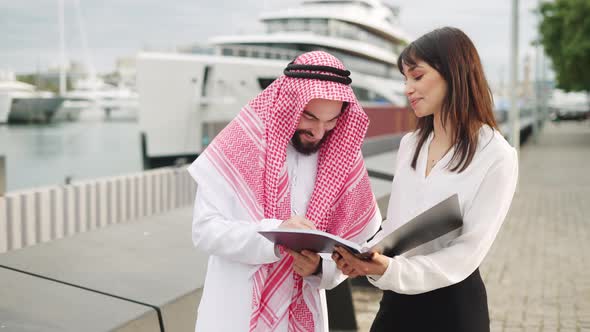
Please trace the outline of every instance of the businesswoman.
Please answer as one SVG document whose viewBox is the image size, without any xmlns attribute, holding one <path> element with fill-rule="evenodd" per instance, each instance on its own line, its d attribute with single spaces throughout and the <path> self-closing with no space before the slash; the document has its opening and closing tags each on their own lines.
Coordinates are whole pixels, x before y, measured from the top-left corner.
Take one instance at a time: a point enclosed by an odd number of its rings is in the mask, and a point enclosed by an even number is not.
<svg viewBox="0 0 590 332">
<path fill-rule="evenodd" d="M 501 135 L 494 118 L 492 96 L 477 52 L 471 40 L 458 28 L 445 27 L 426 34 L 408 45 L 398 58 L 398 67 L 406 81 L 405 92 L 418 119 L 417 129 L 402 138 L 398 152 L 387 217 L 377 238 L 401 226 L 410 219 L 453 194 L 458 194 L 464 226 L 453 234 L 447 234 L 399 256 L 389 257 L 375 252 L 369 261 L 359 260 L 340 247 L 333 256 L 341 272 L 352 277 L 367 275 L 370 282 L 384 291 L 379 310 L 370 331 L 431 331 L 470 332 L 489 331 L 489 319 L 486 290 L 479 272 L 479 267 L 492 244 L 506 216 L 515 191 L 518 173 L 517 153 Z"/>
</svg>

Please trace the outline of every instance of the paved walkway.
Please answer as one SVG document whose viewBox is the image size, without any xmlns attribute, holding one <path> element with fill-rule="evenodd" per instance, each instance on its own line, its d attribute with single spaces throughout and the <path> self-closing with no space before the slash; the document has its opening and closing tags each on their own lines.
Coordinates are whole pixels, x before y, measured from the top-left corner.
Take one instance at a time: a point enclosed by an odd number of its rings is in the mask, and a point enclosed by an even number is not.
<svg viewBox="0 0 590 332">
<path fill-rule="evenodd" d="M 590 123 L 586 122 L 546 124 L 537 143 L 529 142 L 521 148 L 519 186 L 506 221 L 481 268 L 488 292 L 492 332 L 551 332 L 590 332 Z M 360 332 L 368 331 L 378 307 L 380 291 L 356 286 L 353 291 Z"/>
</svg>

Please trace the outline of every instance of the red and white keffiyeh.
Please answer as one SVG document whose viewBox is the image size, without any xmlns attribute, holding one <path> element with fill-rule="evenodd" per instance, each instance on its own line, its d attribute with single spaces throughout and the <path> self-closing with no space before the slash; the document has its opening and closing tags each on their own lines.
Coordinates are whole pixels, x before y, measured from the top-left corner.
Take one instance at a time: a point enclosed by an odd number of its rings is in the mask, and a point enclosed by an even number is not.
<svg viewBox="0 0 590 332">
<path fill-rule="evenodd" d="M 316 224 L 317 229 L 348 238 L 358 235 L 376 214 L 376 205 L 360 150 L 368 125 L 368 118 L 357 101 L 350 86 L 341 83 L 316 79 L 287 77 L 283 74 L 241 110 L 237 117 L 221 131 L 203 153 L 230 185 L 252 221 L 257 222 L 263 219 L 288 220 L 291 216 L 289 181 L 286 160 L 287 145 L 294 134 L 305 106 L 310 100 L 318 98 L 348 102 L 348 106 L 319 152 L 316 182 L 305 216 Z M 293 272 L 291 257 L 287 255 L 276 263 L 263 265 L 255 272 L 250 331 L 272 331 L 287 319 L 290 331 L 314 331 L 313 313 L 320 308 L 309 308 L 303 300 L 302 278 Z M 342 63 L 330 54 L 318 50 L 300 55 L 293 64 L 317 65 L 345 69 Z M 320 72 L 326 75 L 335 75 L 327 72 Z"/>
</svg>

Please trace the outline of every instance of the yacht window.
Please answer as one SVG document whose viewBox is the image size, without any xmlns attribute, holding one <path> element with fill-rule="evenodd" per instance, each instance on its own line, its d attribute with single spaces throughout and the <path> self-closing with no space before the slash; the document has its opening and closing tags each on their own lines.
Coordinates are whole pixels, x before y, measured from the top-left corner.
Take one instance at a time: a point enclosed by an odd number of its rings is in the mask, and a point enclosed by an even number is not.
<svg viewBox="0 0 590 332">
<path fill-rule="evenodd" d="M 360 87 L 356 86 L 352 86 L 353 91 L 359 101 L 369 101 L 369 91 L 365 88 Z"/>
<path fill-rule="evenodd" d="M 380 94 L 376 92 L 363 87 L 353 86 L 352 87 L 354 92 L 358 100 L 362 102 L 387 102 L 387 98 Z"/>
<path fill-rule="evenodd" d="M 309 19 L 309 31 L 321 35 L 327 35 L 328 33 L 328 20 L 326 19 Z"/>
<path fill-rule="evenodd" d="M 210 75 L 211 66 L 207 65 L 209 66 L 205 66 L 205 69 L 203 75 L 203 81 L 201 89 L 201 96 L 204 97 L 205 97 L 207 92 L 207 88 L 208 82 Z"/>
<path fill-rule="evenodd" d="M 275 79 L 276 78 L 258 78 L 258 82 L 261 89 L 262 90 L 266 89 Z"/>
<path fill-rule="evenodd" d="M 301 19 L 289 19 L 287 25 L 289 27 L 289 31 L 304 31 L 306 26 L 303 20 Z"/>
</svg>

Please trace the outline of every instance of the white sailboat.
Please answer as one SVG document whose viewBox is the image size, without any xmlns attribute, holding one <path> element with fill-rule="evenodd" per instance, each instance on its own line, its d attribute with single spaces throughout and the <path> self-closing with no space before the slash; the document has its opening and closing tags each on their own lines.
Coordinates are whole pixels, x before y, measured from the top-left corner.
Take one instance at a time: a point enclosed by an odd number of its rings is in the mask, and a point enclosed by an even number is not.
<svg viewBox="0 0 590 332">
<path fill-rule="evenodd" d="M 97 78 L 93 79 L 81 80 L 77 82 L 75 88 L 65 93 L 64 96 L 69 104 L 65 106 L 71 108 L 80 107 L 89 112 L 98 112 L 103 113 L 105 118 L 110 119 L 114 118 L 119 119 L 137 120 L 138 96 L 136 92 L 128 88 L 111 85 Z"/>
<path fill-rule="evenodd" d="M 80 113 L 86 111 L 97 111 L 103 113 L 107 119 L 113 118 L 137 120 L 138 95 L 132 88 L 125 86 L 108 84 L 99 78 L 92 63 L 80 6 L 79 0 L 74 1 L 76 12 L 76 17 L 80 34 L 85 61 L 88 69 L 88 75 L 86 79 L 82 79 L 73 83 L 74 87 L 71 91 L 66 91 L 65 76 L 66 68 L 64 17 L 64 0 L 59 0 L 60 52 L 60 94 L 66 100 L 56 115 L 56 119 L 61 120 L 76 120 L 80 117 Z"/>
</svg>

